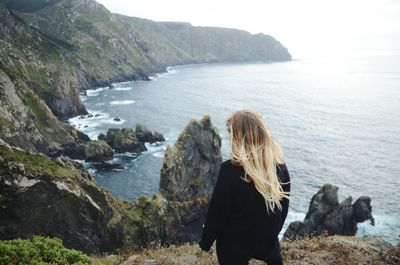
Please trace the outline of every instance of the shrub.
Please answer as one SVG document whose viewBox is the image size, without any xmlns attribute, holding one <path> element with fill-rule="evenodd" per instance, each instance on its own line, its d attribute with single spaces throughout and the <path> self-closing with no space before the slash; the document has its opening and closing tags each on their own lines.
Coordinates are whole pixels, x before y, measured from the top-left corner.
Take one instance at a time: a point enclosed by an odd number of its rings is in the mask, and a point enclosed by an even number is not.
<svg viewBox="0 0 400 265">
<path fill-rule="evenodd" d="M 56 238 L 50 238 L 39 236 L 35 236 L 29 240 L 19 239 L 3 241 L 0 241 L 0 265 L 19 264 L 17 265 L 30 264 L 58 264 L 62 265 L 67 264 L 80 264 L 78 265 L 90 264 L 90 258 L 82 252 L 64 247 L 61 240 Z"/>
</svg>

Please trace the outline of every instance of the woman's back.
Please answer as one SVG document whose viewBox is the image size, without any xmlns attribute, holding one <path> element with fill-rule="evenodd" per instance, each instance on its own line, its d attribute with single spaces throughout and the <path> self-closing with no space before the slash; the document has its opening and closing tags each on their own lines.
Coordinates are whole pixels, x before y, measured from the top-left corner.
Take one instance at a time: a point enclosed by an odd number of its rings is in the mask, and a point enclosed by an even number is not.
<svg viewBox="0 0 400 265">
<path fill-rule="evenodd" d="M 202 239 L 200 246 L 204 249 L 209 249 L 215 239 L 217 240 L 217 245 L 222 246 L 231 253 L 245 252 L 252 257 L 263 259 L 272 251 L 275 246 L 278 235 L 287 216 L 289 200 L 285 198 L 282 201 L 282 211 L 275 207 L 274 212 L 268 211 L 266 205 L 264 197 L 258 192 L 252 182 L 247 182 L 242 179 L 245 172 L 242 166 L 233 164 L 230 159 L 221 164 L 221 167 L 217 182 L 212 196 Z M 290 179 L 288 171 L 285 164 L 277 164 L 276 169 L 280 183 L 287 183 L 282 185 L 284 192 L 290 192 Z"/>
<path fill-rule="evenodd" d="M 283 153 L 278 143 L 270 133 L 267 125 L 259 114 L 253 111 L 243 110 L 234 112 L 228 119 L 226 123 L 227 129 L 230 135 L 231 149 L 231 159 L 222 163 L 209 207 L 200 247 L 204 250 L 209 250 L 213 242 L 217 239 L 217 254 L 220 264 L 247 264 L 251 257 L 267 261 L 271 264 L 282 264 L 280 253 L 278 236 L 288 212 L 290 185 L 290 177 L 284 161 Z"/>
<path fill-rule="evenodd" d="M 231 224 L 229 227 L 231 231 L 226 230 L 227 236 L 234 234 L 236 234 L 235 231 L 243 231 L 241 234 L 237 233 L 240 240 L 250 241 L 249 244 L 263 243 L 268 242 L 267 238 L 272 238 L 278 235 L 281 229 L 282 220 L 286 219 L 287 209 L 287 205 L 283 202 L 282 208 L 283 212 L 275 207 L 274 212 L 268 211 L 266 205 L 264 197 L 256 190 L 253 183 L 244 181 L 241 177 L 245 172 L 242 166 L 233 165 L 229 159 L 226 163 L 226 173 L 227 177 L 232 178 L 232 208 L 230 220 L 227 222 Z M 285 163 L 277 166 L 277 174 L 281 182 L 285 183 L 289 181 L 288 174 L 283 173 L 283 169 L 287 171 Z"/>
</svg>

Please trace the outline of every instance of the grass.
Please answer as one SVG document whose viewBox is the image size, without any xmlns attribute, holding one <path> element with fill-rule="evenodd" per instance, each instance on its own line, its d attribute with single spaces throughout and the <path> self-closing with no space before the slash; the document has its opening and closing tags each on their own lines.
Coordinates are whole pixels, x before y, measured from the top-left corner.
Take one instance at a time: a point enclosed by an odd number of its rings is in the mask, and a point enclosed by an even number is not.
<svg viewBox="0 0 400 265">
<path fill-rule="evenodd" d="M 30 82 L 34 85 L 46 91 L 55 97 L 59 97 L 59 95 L 55 87 L 58 82 L 57 77 L 47 75 L 45 70 L 41 69 L 36 69 L 31 66 L 27 65 L 26 64 L 25 68 L 27 76 Z M 48 83 L 48 79 L 49 80 L 53 79 L 52 83 Z"/>
<path fill-rule="evenodd" d="M 318 265 L 322 264 L 333 265 L 356 265 L 363 264 L 386 265 L 395 265 L 400 264 L 400 245 L 390 247 L 382 245 L 374 245 L 374 238 L 347 237 L 345 236 L 321 236 L 313 238 L 291 241 L 281 241 L 281 252 L 284 264 L 289 265 Z M 208 252 L 202 252 L 197 244 L 184 244 L 182 245 L 173 245 L 162 247 L 150 248 L 123 253 L 119 253 L 115 260 L 122 258 L 126 261 L 124 264 L 129 265 L 154 264 L 173 265 L 187 264 L 206 265 L 214 265 L 218 264 L 215 246 Z M 265 262 L 253 259 L 248 263 L 251 265 L 265 265 Z"/>
<path fill-rule="evenodd" d="M 37 126 L 39 130 L 44 137 L 49 140 L 53 140 L 53 138 L 52 134 L 47 131 L 47 127 L 51 127 L 49 123 L 49 118 L 46 112 L 41 105 L 40 100 L 40 98 L 36 95 L 30 92 L 29 92 L 25 94 L 24 100 L 25 102 L 31 110 L 35 117 L 35 123 Z"/>
<path fill-rule="evenodd" d="M 10 129 L 11 131 L 15 131 L 16 129 L 12 122 L 10 121 L 6 118 L 2 116 L 0 116 L 0 128 L 4 128 L 6 127 Z"/>
<path fill-rule="evenodd" d="M 18 264 L 22 265 L 35 264 L 73 264 L 80 265 L 91 264 L 91 260 L 88 256 L 81 252 L 73 249 L 68 249 L 64 247 L 61 240 L 56 238 L 48 238 L 40 236 L 35 236 L 29 240 L 17 239 L 4 241 L 0 241 L 0 265 Z"/>
<path fill-rule="evenodd" d="M 34 154 L 27 152 L 9 148 L 3 145 L 0 145 L 0 155 L 6 160 L 10 161 L 14 161 L 18 163 L 22 163 L 24 166 L 26 171 L 33 173 L 39 173 L 50 176 L 59 177 L 65 177 L 69 178 L 76 177 L 79 173 L 71 169 L 65 168 L 60 166 L 55 162 L 44 156 L 38 154 Z"/>
</svg>

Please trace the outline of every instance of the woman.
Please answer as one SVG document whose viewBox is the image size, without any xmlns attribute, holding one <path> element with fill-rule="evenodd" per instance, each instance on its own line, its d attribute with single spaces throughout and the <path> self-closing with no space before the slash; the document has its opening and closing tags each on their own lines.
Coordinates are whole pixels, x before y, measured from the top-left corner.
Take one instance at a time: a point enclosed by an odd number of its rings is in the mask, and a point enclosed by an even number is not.
<svg viewBox="0 0 400 265">
<path fill-rule="evenodd" d="M 265 261 L 268 265 L 283 264 L 279 244 L 278 235 L 281 230 L 287 215 L 289 203 L 290 179 L 284 160 L 282 152 L 278 144 L 271 135 L 266 124 L 258 113 L 247 110 L 234 112 L 227 120 L 227 129 L 230 134 L 231 146 L 231 159 L 222 163 L 209 206 L 201 240 L 198 244 L 202 250 L 209 251 L 215 239 L 216 241 L 216 249 L 219 263 L 233 265 L 247 264 L 251 258 Z"/>
</svg>

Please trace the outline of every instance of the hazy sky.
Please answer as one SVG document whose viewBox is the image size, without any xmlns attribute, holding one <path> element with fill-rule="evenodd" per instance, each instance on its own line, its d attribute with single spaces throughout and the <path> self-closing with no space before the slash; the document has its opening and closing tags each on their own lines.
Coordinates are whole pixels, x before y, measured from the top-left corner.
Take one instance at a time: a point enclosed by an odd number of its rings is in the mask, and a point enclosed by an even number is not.
<svg viewBox="0 0 400 265">
<path fill-rule="evenodd" d="M 96 0 L 113 12 L 126 15 L 151 19 L 157 21 L 185 21 L 197 26 L 212 26 L 238 28 L 254 33 L 262 32 L 273 36 L 283 43 L 295 56 L 305 52 L 317 52 L 321 49 L 355 49 L 359 50 L 370 49 L 400 49 L 400 0 L 284 0 L 204 0 L 200 1 L 180 0 L 143 0 L 139 1 L 125 0 Z"/>
</svg>

